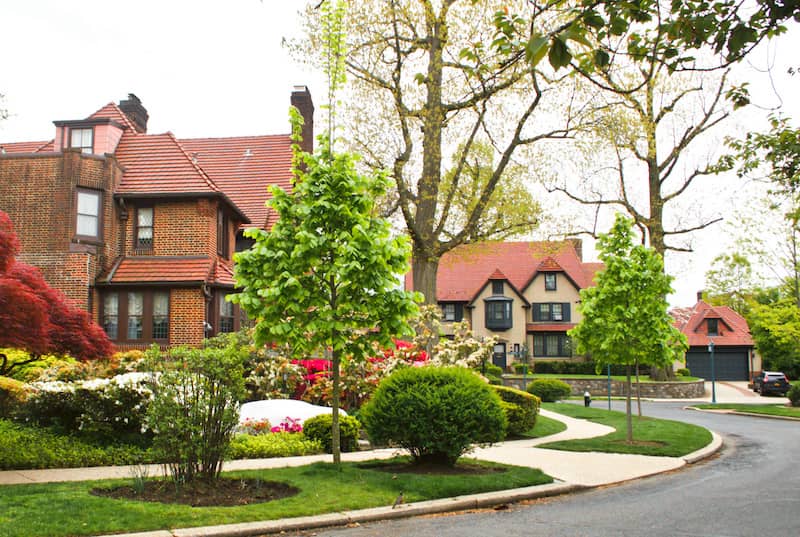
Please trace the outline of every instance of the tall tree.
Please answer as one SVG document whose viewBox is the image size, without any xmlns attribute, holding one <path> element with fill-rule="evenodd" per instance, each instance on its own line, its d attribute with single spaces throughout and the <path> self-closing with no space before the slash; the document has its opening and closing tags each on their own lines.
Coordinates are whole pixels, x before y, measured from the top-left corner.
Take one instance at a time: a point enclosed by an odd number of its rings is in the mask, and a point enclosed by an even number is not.
<svg viewBox="0 0 800 537">
<path fill-rule="evenodd" d="M 631 368 L 643 364 L 664 367 L 670 366 L 676 360 L 682 360 L 687 345 L 685 336 L 674 327 L 672 317 L 667 313 L 668 304 L 665 297 L 671 292 L 671 278 L 663 272 L 663 259 L 651 248 L 634 244 L 632 221 L 617 213 L 615 222 L 610 232 L 598 238 L 599 257 L 606 267 L 596 275 L 597 286 L 581 290 L 579 309 L 582 315 L 582 321 L 568 333 L 576 343 L 579 353 L 590 353 L 598 364 L 618 364 L 627 366 L 627 441 L 633 441 L 631 410 Z"/>
<path fill-rule="evenodd" d="M 236 254 L 235 280 L 241 292 L 232 298 L 256 321 L 255 334 L 257 343 L 273 342 L 288 343 L 294 352 L 303 356 L 328 349 L 332 358 L 333 460 L 337 465 L 340 461 L 339 427 L 340 365 L 342 359 L 360 360 L 372 354 L 374 341 L 388 348 L 393 337 L 410 333 L 406 319 L 418 310 L 411 294 L 398 288 L 399 275 L 407 270 L 410 250 L 406 236 L 393 237 L 389 223 L 377 215 L 377 201 L 385 192 L 388 182 L 384 174 L 363 175 L 356 172 L 353 157 L 345 154 L 334 154 L 325 142 L 315 155 L 302 154 L 296 145 L 295 179 L 290 193 L 273 186 L 270 205 L 280 216 L 271 231 L 252 229 L 245 233 L 256 241 L 252 249 Z M 295 126 L 300 117 L 294 112 Z"/>
<path fill-rule="evenodd" d="M 719 255 L 713 260 L 711 268 L 706 272 L 706 298 L 711 304 L 728 306 L 741 315 L 746 315 L 753 300 L 753 294 L 757 287 L 752 264 L 746 255 L 740 252 L 733 252 Z"/>
<path fill-rule="evenodd" d="M 460 0 L 370 0 L 351 4 L 347 15 L 348 41 L 346 63 L 349 76 L 348 114 L 348 140 L 353 148 L 366 156 L 366 163 L 375 169 L 389 169 L 396 187 L 392 207 L 400 210 L 413 245 L 413 285 L 431 304 L 436 302 L 436 278 L 440 256 L 459 245 L 471 241 L 503 238 L 530 231 L 539 209 L 534 205 L 516 211 L 524 217 L 509 219 L 499 228 L 492 225 L 492 210 L 502 211 L 505 204 L 514 203 L 521 207 L 524 200 L 504 200 L 493 196 L 518 151 L 542 139 L 565 137 L 573 126 L 580 109 L 565 88 L 558 89 L 552 70 L 533 69 L 521 58 L 507 58 L 492 48 L 494 13 L 509 2 Z M 491 149 L 492 159 L 484 159 L 481 187 L 471 191 L 471 201 L 459 204 L 463 212 L 456 227 L 450 216 L 457 210 L 455 194 L 467 192 L 472 161 L 478 144 Z M 321 34 L 318 14 L 312 8 L 309 19 L 308 42 L 296 46 L 300 52 L 314 50 L 317 36 Z M 510 4 L 524 10 L 527 2 L 518 0 Z M 448 153 L 452 155 L 453 164 L 447 172 Z M 548 20 L 550 32 L 558 23 Z M 535 112 L 544 111 L 537 120 Z"/>
</svg>

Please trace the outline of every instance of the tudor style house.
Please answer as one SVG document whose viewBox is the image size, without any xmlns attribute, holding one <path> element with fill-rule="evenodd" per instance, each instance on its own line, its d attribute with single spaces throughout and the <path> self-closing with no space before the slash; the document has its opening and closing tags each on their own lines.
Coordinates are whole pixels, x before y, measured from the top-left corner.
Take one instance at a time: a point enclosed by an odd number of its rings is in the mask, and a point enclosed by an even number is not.
<svg viewBox="0 0 800 537">
<path fill-rule="evenodd" d="M 232 253 L 249 245 L 241 232 L 248 226 L 268 227 L 272 222 L 265 204 L 270 184 L 289 188 L 291 177 L 291 143 L 289 135 L 188 139 L 179 139 L 171 133 L 151 134 L 147 132 L 148 113 L 135 94 L 117 104 L 109 103 L 84 119 L 54 121 L 55 135 L 51 141 L 0 143 L 0 209 L 10 215 L 22 245 L 20 260 L 39 268 L 50 285 L 62 291 L 70 302 L 89 311 L 119 348 L 143 348 L 154 342 L 164 345 L 200 343 L 204 337 L 239 329 L 238 307 L 224 299 L 234 289 Z M 310 152 L 313 141 L 313 103 L 307 87 L 295 87 L 290 100 L 305 118 L 302 147 Z"/>
<path fill-rule="evenodd" d="M 437 278 L 437 301 L 441 308 L 445 332 L 451 329 L 453 322 L 467 320 L 475 336 L 497 336 L 498 342 L 494 349 L 493 362 L 502 368 L 524 359 L 525 353 L 532 361 L 574 359 L 574 350 L 566 332 L 581 320 L 576 307 L 579 302 L 579 290 L 592 286 L 595 273 L 603 266 L 599 263 L 582 262 L 582 244 L 580 240 L 568 240 L 561 242 L 495 242 L 463 245 L 441 257 Z M 406 277 L 406 288 L 412 288 L 412 279 L 410 273 Z"/>
<path fill-rule="evenodd" d="M 712 364 L 710 343 L 713 343 L 714 361 L 714 377 L 718 380 L 732 380 L 739 381 L 752 380 L 752 375 L 761 370 L 761 359 L 754 351 L 754 344 L 746 319 L 727 306 L 712 306 L 702 300 L 702 293 L 698 293 L 697 302 L 694 306 L 685 308 L 675 308 L 669 312 L 675 320 L 675 325 L 688 339 L 689 349 L 686 354 L 686 365 L 692 375 L 708 380 L 712 378 Z"/>
</svg>

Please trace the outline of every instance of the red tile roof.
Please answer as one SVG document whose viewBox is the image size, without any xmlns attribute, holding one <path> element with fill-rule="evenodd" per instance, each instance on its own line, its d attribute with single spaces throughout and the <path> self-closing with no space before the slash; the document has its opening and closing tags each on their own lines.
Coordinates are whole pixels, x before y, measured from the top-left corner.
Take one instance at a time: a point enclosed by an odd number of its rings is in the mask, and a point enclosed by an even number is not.
<svg viewBox="0 0 800 537">
<path fill-rule="evenodd" d="M 209 282 L 212 276 L 214 259 L 207 256 L 166 257 L 148 256 L 134 256 L 121 259 L 112 269 L 107 276 L 98 278 L 105 283 L 190 283 L 195 282 L 200 283 Z"/>
<path fill-rule="evenodd" d="M 111 102 L 106 105 L 88 117 L 87 119 L 98 119 L 105 118 L 110 119 L 122 125 L 127 128 L 129 132 L 139 132 L 135 125 L 123 111 L 115 103 Z"/>
<path fill-rule="evenodd" d="M 4 153 L 25 153 L 48 152 L 54 151 L 54 140 L 48 141 L 21 142 L 7 143 L 0 143 L 0 154 Z"/>
<path fill-rule="evenodd" d="M 716 346 L 753 346 L 753 342 L 746 319 L 727 306 L 712 306 L 700 299 L 693 307 L 672 309 L 670 313 L 675 320 L 675 326 L 681 330 L 687 337 L 690 346 L 707 346 L 709 342 L 705 320 L 710 318 L 719 319 L 718 329 L 720 336 L 711 336 Z"/>
<path fill-rule="evenodd" d="M 215 265 L 214 278 L 214 283 L 222 285 L 227 285 L 234 286 L 235 284 L 233 276 L 234 269 L 232 263 L 226 260 L 219 259 Z"/>
<path fill-rule="evenodd" d="M 202 168 L 209 176 L 250 219 L 254 225 L 267 227 L 270 219 L 265 202 L 270 196 L 268 188 L 274 184 L 288 191 L 291 187 L 291 164 L 292 160 L 291 141 L 288 135 L 273 135 L 227 138 L 181 139 L 180 143 L 190 155 L 194 156 Z"/>
<path fill-rule="evenodd" d="M 575 284 L 578 288 L 585 288 L 591 285 L 595 273 L 603 265 L 598 263 L 582 263 L 572 242 L 568 241 L 557 242 L 489 242 L 461 246 L 443 256 L 440 261 L 437 279 L 437 301 L 458 301 L 469 302 L 486 284 L 498 268 L 502 268 L 502 275 L 517 289 L 522 292 L 539 272 L 544 270 L 541 265 L 550 258 L 545 267 L 549 270 L 562 270 Z M 411 273 L 406 275 L 406 289 L 412 289 L 413 281 Z"/>
</svg>

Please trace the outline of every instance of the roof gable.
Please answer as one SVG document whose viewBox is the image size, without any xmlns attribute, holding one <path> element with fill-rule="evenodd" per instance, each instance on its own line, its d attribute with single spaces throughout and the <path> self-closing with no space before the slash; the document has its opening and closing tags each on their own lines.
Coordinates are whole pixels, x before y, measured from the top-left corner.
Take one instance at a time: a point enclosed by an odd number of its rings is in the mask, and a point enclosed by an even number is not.
<svg viewBox="0 0 800 537">
<path fill-rule="evenodd" d="M 685 308 L 675 308 L 669 311 L 675 322 L 675 326 L 686 335 L 690 346 L 706 346 L 712 339 L 717 346 L 753 346 L 753 342 L 747 322 L 743 317 L 727 306 L 712 306 L 700 299 L 693 307 Z M 707 319 L 716 319 L 721 323 L 718 327 L 719 335 L 707 335 Z"/>
<path fill-rule="evenodd" d="M 88 117 L 87 119 L 110 119 L 120 124 L 130 132 L 135 133 L 139 132 L 135 125 L 125 113 L 115 103 L 111 102 L 98 110 Z"/>
</svg>

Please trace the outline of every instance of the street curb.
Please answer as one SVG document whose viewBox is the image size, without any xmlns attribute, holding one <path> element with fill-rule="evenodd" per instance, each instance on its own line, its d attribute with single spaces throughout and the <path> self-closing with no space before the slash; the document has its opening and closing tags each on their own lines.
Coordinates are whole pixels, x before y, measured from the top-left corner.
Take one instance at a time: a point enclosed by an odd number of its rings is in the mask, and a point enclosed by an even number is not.
<svg viewBox="0 0 800 537">
<path fill-rule="evenodd" d="M 713 431 L 709 430 L 712 435 L 712 441 L 706 446 L 681 458 L 688 464 L 693 464 L 711 456 L 718 452 L 721 448 L 723 443 L 722 438 L 720 435 Z"/>
<path fill-rule="evenodd" d="M 461 496 L 399 505 L 395 508 L 387 506 L 313 516 L 245 523 L 122 534 L 109 534 L 98 537 L 243 537 L 354 524 L 449 512 L 486 508 L 499 505 L 575 492 L 593 487 L 562 483 L 550 484 Z"/>
<path fill-rule="evenodd" d="M 721 414 L 736 415 L 761 418 L 770 419 L 789 421 L 800 421 L 800 418 L 788 416 L 783 416 L 764 414 L 759 413 L 745 412 L 733 409 L 703 409 L 690 406 L 688 406 L 683 408 L 700 412 L 716 413 Z"/>
</svg>

